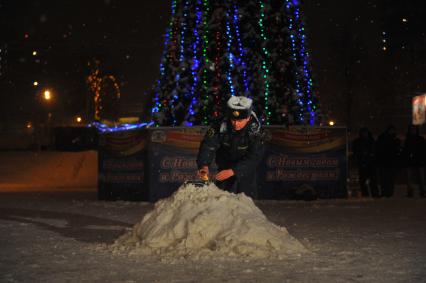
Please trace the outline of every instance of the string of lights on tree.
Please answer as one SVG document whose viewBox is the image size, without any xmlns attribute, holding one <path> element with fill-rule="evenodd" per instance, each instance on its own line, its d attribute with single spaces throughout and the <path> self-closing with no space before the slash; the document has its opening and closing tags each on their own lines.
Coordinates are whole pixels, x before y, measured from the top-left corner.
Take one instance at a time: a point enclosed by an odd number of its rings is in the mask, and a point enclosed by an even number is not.
<svg viewBox="0 0 426 283">
<path fill-rule="evenodd" d="M 207 49 L 209 45 L 209 31 L 207 23 L 208 23 L 208 19 L 207 15 L 209 15 L 210 11 L 209 4 L 208 0 L 203 0 L 203 7 L 202 18 L 204 30 L 203 39 L 203 62 L 205 66 L 209 66 L 210 61 L 207 55 Z M 207 115 L 209 99 L 208 86 L 208 68 L 204 68 L 202 78 L 202 89 L 203 97 L 202 106 L 203 104 L 202 111 L 202 115 L 203 117 L 202 124 L 207 125 L 209 122 Z"/>
<path fill-rule="evenodd" d="M 249 87 L 247 75 L 247 67 L 244 56 L 246 52 L 243 46 L 239 29 L 239 12 L 237 4 L 234 1 L 233 6 L 233 16 L 232 14 L 233 21 L 233 25 L 235 32 L 237 42 L 238 46 L 238 58 L 235 59 L 240 62 L 241 62 L 242 70 L 242 75 L 244 83 L 244 89 L 246 96 L 249 96 Z"/>
<path fill-rule="evenodd" d="M 96 62 L 92 65 L 89 61 L 88 66 L 92 67 L 92 71 L 87 78 L 87 82 L 91 91 L 94 95 L 93 99 L 94 105 L 94 120 L 99 121 L 103 118 L 102 111 L 105 97 L 107 94 L 105 91 L 105 86 L 109 81 L 112 85 L 115 93 L 113 94 L 117 100 L 120 99 L 121 95 L 120 87 L 118 82 L 114 76 L 110 74 L 106 75 L 103 75 L 99 67 L 100 63 Z M 118 105 L 111 105 L 111 107 L 115 107 Z"/>
<path fill-rule="evenodd" d="M 197 73 L 200 66 L 199 53 L 199 45 L 201 44 L 199 31 L 202 20 L 202 12 L 200 11 L 201 1 L 197 0 L 195 6 L 196 21 L 193 30 L 193 41 L 191 45 L 193 56 L 191 69 L 192 83 L 189 94 L 189 99 L 191 100 L 189 108 L 189 114 L 185 119 L 191 122 L 187 123 L 192 126 L 193 118 L 195 114 L 195 108 L 198 103 L 198 94 L 196 91 L 198 84 L 199 79 Z"/>
<path fill-rule="evenodd" d="M 165 37 L 164 50 L 160 66 L 160 74 L 156 86 L 153 100 L 152 115 L 155 125 L 189 126 L 198 125 L 206 125 L 223 115 L 227 100 L 232 95 L 243 95 L 253 98 L 256 113 L 266 125 L 281 124 L 308 124 L 313 125 L 319 123 L 319 111 L 313 89 L 305 32 L 300 5 L 297 0 L 266 1 L 260 0 L 213 2 L 206 0 L 191 1 L 187 0 L 173 0 L 171 4 L 171 17 Z M 277 23 L 272 5 L 279 6 L 279 11 L 285 20 Z M 284 46 L 277 47 L 273 39 L 285 33 Z M 281 62 L 282 67 L 277 68 L 277 61 Z M 285 78 L 285 83 L 281 82 L 281 78 Z M 291 114 L 294 119 L 287 119 Z"/>
<path fill-rule="evenodd" d="M 265 12 L 265 6 L 263 1 L 259 1 L 260 11 L 259 28 L 260 26 L 260 34 L 262 41 L 261 53 L 262 57 L 261 72 L 263 80 L 264 86 L 264 90 L 263 95 L 264 99 L 265 119 L 268 126 L 270 123 L 270 117 L 271 113 L 269 107 L 269 78 L 268 80 L 269 74 L 269 70 L 267 62 L 269 61 L 269 54 L 266 47 L 267 39 L 265 30 L 264 26 Z"/>
<path fill-rule="evenodd" d="M 289 20 L 290 22 L 289 26 L 291 43 L 293 54 L 293 62 L 301 62 L 302 66 L 303 66 L 302 71 L 300 69 L 296 69 L 296 89 L 299 103 L 302 109 L 306 109 L 309 113 L 309 124 L 313 125 L 315 122 L 315 111 L 317 107 L 313 101 L 313 94 L 312 87 L 313 85 L 309 65 L 309 55 L 306 49 L 304 28 L 300 10 L 297 0 L 289 1 L 291 0 L 286 0 L 286 8 L 292 16 Z M 304 111 L 300 111 L 298 119 L 301 123 L 305 121 Z M 302 80 L 298 79 L 302 77 Z"/>
</svg>

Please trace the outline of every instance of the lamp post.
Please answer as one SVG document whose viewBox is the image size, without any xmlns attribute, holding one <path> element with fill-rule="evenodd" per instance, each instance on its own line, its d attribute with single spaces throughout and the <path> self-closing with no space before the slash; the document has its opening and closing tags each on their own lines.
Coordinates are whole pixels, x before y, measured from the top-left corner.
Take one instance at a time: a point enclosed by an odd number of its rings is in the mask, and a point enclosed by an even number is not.
<svg viewBox="0 0 426 283">
<path fill-rule="evenodd" d="M 52 113 L 51 113 L 49 108 L 47 106 L 48 111 L 47 112 L 47 118 L 46 125 L 48 142 L 48 146 L 51 146 L 51 140 L 52 142 L 51 135 L 51 129 Z M 42 98 L 46 105 L 47 104 L 51 104 L 51 103 L 53 99 L 53 95 L 52 93 L 49 89 L 45 89 L 42 93 Z"/>
</svg>

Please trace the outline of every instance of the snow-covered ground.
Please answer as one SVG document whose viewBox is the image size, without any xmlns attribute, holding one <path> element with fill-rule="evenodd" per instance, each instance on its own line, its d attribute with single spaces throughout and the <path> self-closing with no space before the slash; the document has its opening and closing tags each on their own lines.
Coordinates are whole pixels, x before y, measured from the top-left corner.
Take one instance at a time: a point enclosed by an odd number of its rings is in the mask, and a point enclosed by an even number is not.
<svg viewBox="0 0 426 283">
<path fill-rule="evenodd" d="M 256 203 L 273 223 L 287 227 L 288 231 L 305 245 L 312 252 L 299 258 L 283 260 L 245 262 L 231 261 L 180 261 L 171 263 L 147 256 L 131 257 L 113 254 L 97 248 L 101 245 L 111 243 L 141 219 L 154 206 L 148 203 L 126 202 L 104 202 L 95 200 L 95 192 L 71 192 L 0 192 L 0 282 L 425 282 L 426 272 L 426 201 L 421 199 L 335 200 L 310 202 L 260 201 Z"/>
<path fill-rule="evenodd" d="M 114 253 L 100 247 L 111 244 L 153 209 L 153 204 L 133 202 L 105 202 L 96 200 L 96 153 L 55 153 L 1 152 L 0 157 L 0 282 L 425 282 L 426 274 L 426 199 L 403 199 L 404 188 L 398 188 L 397 198 L 373 200 L 369 199 L 323 200 L 311 202 L 281 201 L 255 201 L 257 205 L 272 223 L 286 227 L 289 233 L 300 241 L 310 252 L 300 257 L 283 260 L 234 261 L 212 260 L 165 262 L 149 255 L 129 256 Z"/>
</svg>

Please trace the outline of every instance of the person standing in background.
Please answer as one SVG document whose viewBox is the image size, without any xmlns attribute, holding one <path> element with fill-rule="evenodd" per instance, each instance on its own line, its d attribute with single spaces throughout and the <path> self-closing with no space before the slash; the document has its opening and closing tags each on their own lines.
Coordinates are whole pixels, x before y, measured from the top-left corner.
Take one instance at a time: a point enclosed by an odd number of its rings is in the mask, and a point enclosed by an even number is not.
<svg viewBox="0 0 426 283">
<path fill-rule="evenodd" d="M 358 171 L 359 175 L 359 183 L 361 188 L 362 196 L 365 197 L 369 197 L 370 195 L 369 189 L 370 189 L 372 197 L 376 198 L 380 196 L 377 185 L 376 176 L 375 160 L 374 155 L 374 139 L 368 129 L 364 127 L 359 130 L 359 137 L 353 141 L 353 153 L 355 158 L 357 162 Z"/>
<path fill-rule="evenodd" d="M 381 133 L 377 139 L 375 148 L 376 156 L 376 161 L 378 173 L 379 181 L 381 189 L 381 196 L 388 197 L 392 197 L 394 193 L 395 180 L 396 172 L 397 174 L 398 163 L 400 156 L 401 148 L 401 143 L 400 139 L 396 136 L 396 128 L 391 124 L 383 133 Z"/>
<path fill-rule="evenodd" d="M 414 125 L 409 125 L 406 137 L 403 148 L 402 154 L 405 166 L 406 166 L 407 182 L 407 197 L 414 197 L 414 191 L 413 184 L 415 183 L 419 187 L 420 197 L 425 198 L 425 176 L 424 172 L 426 152 L 426 144 L 425 140 L 419 133 L 419 127 Z"/>
</svg>

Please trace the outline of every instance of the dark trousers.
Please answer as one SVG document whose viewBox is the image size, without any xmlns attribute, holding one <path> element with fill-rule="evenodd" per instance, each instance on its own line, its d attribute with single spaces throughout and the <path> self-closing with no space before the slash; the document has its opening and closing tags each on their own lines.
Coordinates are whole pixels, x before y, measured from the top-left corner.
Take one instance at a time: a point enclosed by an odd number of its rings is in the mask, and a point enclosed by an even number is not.
<svg viewBox="0 0 426 283">
<path fill-rule="evenodd" d="M 414 167 L 409 167 L 406 169 L 407 175 L 407 196 L 411 198 L 414 194 L 414 184 L 418 185 L 420 193 L 420 196 L 423 197 L 425 196 L 425 180 L 424 167 L 416 166 L 412 166 Z"/>
<path fill-rule="evenodd" d="M 256 174 L 254 171 L 253 174 L 244 178 L 238 179 L 234 176 L 231 177 L 223 181 L 216 181 L 216 185 L 221 189 L 229 192 L 236 193 L 243 193 L 248 196 L 252 198 L 256 198 L 257 196 L 257 189 Z M 218 170 L 219 173 L 222 170 Z"/>
<path fill-rule="evenodd" d="M 370 195 L 369 190 L 370 188 L 372 198 L 373 197 L 380 197 L 379 191 L 378 189 L 376 177 L 376 173 L 373 167 L 371 167 L 359 166 L 359 181 L 361 189 L 362 195 L 364 197 L 369 197 Z"/>
<path fill-rule="evenodd" d="M 396 172 L 396 168 L 392 166 L 390 166 L 381 165 L 378 169 L 379 178 L 381 190 L 381 195 L 385 197 L 392 197 L 394 193 L 394 183 Z"/>
</svg>

